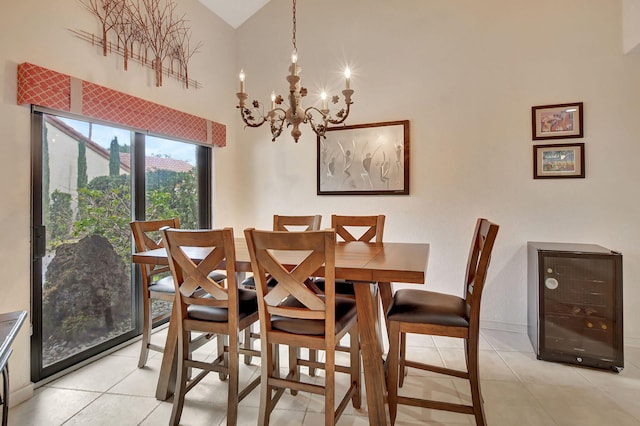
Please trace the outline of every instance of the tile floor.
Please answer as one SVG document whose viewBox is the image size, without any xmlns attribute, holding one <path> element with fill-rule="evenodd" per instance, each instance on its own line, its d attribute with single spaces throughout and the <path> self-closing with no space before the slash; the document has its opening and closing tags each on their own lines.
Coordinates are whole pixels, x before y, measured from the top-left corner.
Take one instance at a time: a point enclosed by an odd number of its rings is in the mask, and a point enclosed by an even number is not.
<svg viewBox="0 0 640 426">
<path fill-rule="evenodd" d="M 483 329 L 480 360 L 483 393 L 488 424 L 492 426 L 551 425 L 640 425 L 640 347 L 625 347 L 625 369 L 619 374 L 536 360 L 526 334 Z M 140 342 L 136 342 L 118 351 L 37 389 L 34 397 L 10 410 L 9 425 L 17 426 L 36 425 L 167 425 L 172 403 L 155 400 L 154 395 L 161 355 L 153 352 L 147 366 L 141 370 L 136 367 Z M 217 375 L 210 375 L 187 395 L 181 425 L 225 425 L 227 384 L 219 380 Z M 272 415 L 271 424 L 276 426 L 323 425 L 322 398 L 301 393 L 294 397 L 286 392 Z M 402 392 L 418 395 L 434 395 L 448 401 L 469 401 L 469 391 L 463 381 L 410 370 Z M 409 339 L 409 352 L 413 357 L 448 366 L 459 366 L 464 364 L 461 342 L 455 339 L 423 337 Z M 472 416 L 401 406 L 396 424 L 400 426 L 419 425 L 475 425 Z M 239 404 L 239 425 L 255 425 L 258 413 L 259 393 L 257 389 Z M 338 425 L 368 425 L 366 403 L 357 411 L 349 405 Z M 254 359 L 250 367 L 241 363 L 241 382 L 245 383 L 259 373 L 259 360 Z M 154 335 L 154 341 L 163 339 L 165 330 Z M 212 356 L 202 347 L 198 356 Z"/>
</svg>

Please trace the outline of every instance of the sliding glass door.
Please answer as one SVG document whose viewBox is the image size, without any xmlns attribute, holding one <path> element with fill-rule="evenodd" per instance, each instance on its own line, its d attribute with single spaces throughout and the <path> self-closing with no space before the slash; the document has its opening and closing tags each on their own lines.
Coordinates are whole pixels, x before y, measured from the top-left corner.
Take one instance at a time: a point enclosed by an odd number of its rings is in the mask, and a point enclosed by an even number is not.
<svg viewBox="0 0 640 426">
<path fill-rule="evenodd" d="M 199 184 L 204 180 L 200 175 L 211 176 L 210 165 L 210 149 L 176 141 L 156 138 L 120 128 L 35 112 L 33 116 L 33 299 L 32 380 L 36 382 L 136 336 L 141 330 L 140 292 L 136 270 L 131 263 L 132 242 L 129 222 L 134 219 L 156 218 L 179 216 L 184 227 L 196 228 L 210 225 L 210 186 Z M 166 305 L 155 309 L 171 309 Z"/>
</svg>

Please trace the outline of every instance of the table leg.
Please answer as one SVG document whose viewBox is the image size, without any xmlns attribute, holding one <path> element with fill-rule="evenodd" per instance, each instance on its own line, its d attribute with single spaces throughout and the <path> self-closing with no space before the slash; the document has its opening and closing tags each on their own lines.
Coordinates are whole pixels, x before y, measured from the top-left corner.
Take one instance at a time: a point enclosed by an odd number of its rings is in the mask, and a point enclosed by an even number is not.
<svg viewBox="0 0 640 426">
<path fill-rule="evenodd" d="M 388 334 L 389 326 L 388 322 L 386 319 L 386 314 L 391 303 L 393 299 L 393 291 L 392 286 L 390 282 L 380 282 L 378 283 L 383 312 L 382 313 L 385 319 L 386 327 Z"/>
<path fill-rule="evenodd" d="M 390 419 L 385 401 L 386 393 L 386 382 L 384 372 L 381 343 L 379 339 L 379 320 L 377 316 L 377 286 L 364 282 L 355 282 L 354 287 L 357 307 L 358 323 L 363 364 L 365 385 L 370 425 L 385 425 L 390 423 Z"/>
<path fill-rule="evenodd" d="M 156 392 L 156 399 L 166 401 L 173 393 L 175 388 L 177 373 L 177 355 L 178 324 L 176 303 L 174 305 L 169 324 L 165 346 L 158 381 Z"/>
</svg>

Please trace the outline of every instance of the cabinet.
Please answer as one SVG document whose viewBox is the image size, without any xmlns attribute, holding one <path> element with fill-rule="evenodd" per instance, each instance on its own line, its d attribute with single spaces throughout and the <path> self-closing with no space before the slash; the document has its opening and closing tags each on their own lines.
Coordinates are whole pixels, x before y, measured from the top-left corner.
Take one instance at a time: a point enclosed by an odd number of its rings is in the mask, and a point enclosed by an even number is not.
<svg viewBox="0 0 640 426">
<path fill-rule="evenodd" d="M 538 360 L 556 361 L 607 369 L 619 372 L 623 367 L 622 254 L 618 253 L 597 245 L 535 242 L 528 242 L 528 333 Z"/>
</svg>

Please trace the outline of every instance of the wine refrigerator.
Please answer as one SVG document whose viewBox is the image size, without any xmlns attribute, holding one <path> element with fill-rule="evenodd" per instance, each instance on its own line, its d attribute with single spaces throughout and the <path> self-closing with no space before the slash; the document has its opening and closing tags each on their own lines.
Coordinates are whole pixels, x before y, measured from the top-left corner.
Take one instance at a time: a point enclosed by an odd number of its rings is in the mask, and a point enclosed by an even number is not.
<svg viewBox="0 0 640 426">
<path fill-rule="evenodd" d="M 538 359 L 582 365 L 590 367 L 608 369 L 619 373 L 624 366 L 623 341 L 622 265 L 622 254 L 597 245 L 535 242 L 528 242 L 528 334 Z"/>
</svg>

